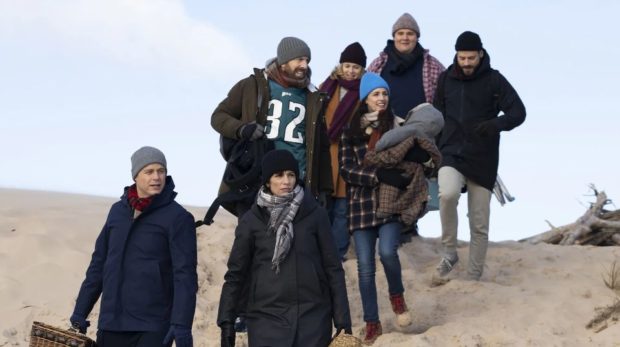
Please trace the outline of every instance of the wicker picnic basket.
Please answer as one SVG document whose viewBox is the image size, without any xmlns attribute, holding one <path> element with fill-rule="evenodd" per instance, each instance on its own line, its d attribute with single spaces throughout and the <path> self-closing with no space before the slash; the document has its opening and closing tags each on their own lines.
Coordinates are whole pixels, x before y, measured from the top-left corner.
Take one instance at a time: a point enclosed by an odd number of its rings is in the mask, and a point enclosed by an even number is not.
<svg viewBox="0 0 620 347">
<path fill-rule="evenodd" d="M 340 334 L 333 338 L 331 342 L 328 347 L 361 347 L 362 343 L 360 339 L 352 335 L 348 334 L 344 332 L 341 332 Z"/>
<path fill-rule="evenodd" d="M 85 335 L 71 330 L 66 330 L 35 321 L 33 322 L 30 337 L 30 347 L 97 347 L 96 343 L 91 339 Z"/>
</svg>

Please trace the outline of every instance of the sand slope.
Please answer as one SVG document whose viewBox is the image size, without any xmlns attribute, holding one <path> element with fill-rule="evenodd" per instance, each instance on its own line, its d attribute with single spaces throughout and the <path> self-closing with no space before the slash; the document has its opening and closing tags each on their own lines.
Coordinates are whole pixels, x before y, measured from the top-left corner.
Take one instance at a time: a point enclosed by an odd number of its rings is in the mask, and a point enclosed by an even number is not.
<svg viewBox="0 0 620 347">
<path fill-rule="evenodd" d="M 430 288 L 431 275 L 438 260 L 439 240 L 420 237 L 400 249 L 407 301 L 413 316 L 413 324 L 405 329 L 396 328 L 390 308 L 385 277 L 382 268 L 378 266 L 377 277 L 380 313 L 384 332 L 374 346 L 620 346 L 620 323 L 608 321 L 608 328 L 596 333 L 584 327 L 595 316 L 595 308 L 612 304 L 618 296 L 604 285 L 602 275 L 614 260 L 620 260 L 620 247 L 594 247 L 538 245 L 534 246 L 512 242 L 492 243 L 489 248 L 485 273 L 481 282 L 465 281 L 464 264 L 467 257 L 467 243 L 458 249 L 462 261 L 457 266 L 450 282 L 442 286 Z M 53 325 L 66 326 L 98 234 L 113 199 L 78 195 L 20 190 L 0 189 L 0 346 L 26 346 L 32 320 L 39 320 Z M 214 225 L 198 229 L 199 275 L 200 288 L 194 325 L 194 346 L 219 346 L 219 330 L 215 324 L 219 297 L 228 252 L 232 243 L 235 218 L 220 212 Z M 355 334 L 363 325 L 360 296 L 357 287 L 356 260 L 344 262 Z M 93 324 L 88 335 L 95 336 L 98 304 L 89 317 Z M 200 219 L 206 208 L 189 208 Z M 238 334 L 238 346 L 246 346 L 245 338 Z M 425 218 L 438 218 L 435 213 Z M 532 235 L 541 231 L 531 230 Z"/>
</svg>

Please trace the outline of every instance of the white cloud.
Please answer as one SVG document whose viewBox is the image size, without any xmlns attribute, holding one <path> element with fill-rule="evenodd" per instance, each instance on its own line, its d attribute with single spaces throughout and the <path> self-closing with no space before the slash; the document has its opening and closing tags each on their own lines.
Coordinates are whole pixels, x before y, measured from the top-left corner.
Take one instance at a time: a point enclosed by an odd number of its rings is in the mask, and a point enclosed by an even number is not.
<svg viewBox="0 0 620 347">
<path fill-rule="evenodd" d="M 203 75 L 214 78 L 225 78 L 228 73 L 251 65 L 247 56 L 240 44 L 231 37 L 208 23 L 189 17 L 181 0 L 22 0 L 18 1 L 0 0 L 0 38 L 5 37 L 18 40 L 25 35 L 38 39 L 44 39 L 49 43 L 61 45 L 77 52 L 88 52 L 102 55 L 123 63 L 169 69 L 183 73 Z"/>
</svg>

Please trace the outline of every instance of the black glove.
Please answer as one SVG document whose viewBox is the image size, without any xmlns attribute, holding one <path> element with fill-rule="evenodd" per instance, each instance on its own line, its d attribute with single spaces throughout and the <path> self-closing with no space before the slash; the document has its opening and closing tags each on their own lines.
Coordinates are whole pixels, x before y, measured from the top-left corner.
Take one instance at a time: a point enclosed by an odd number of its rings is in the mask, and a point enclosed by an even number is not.
<svg viewBox="0 0 620 347">
<path fill-rule="evenodd" d="M 498 134 L 499 134 L 499 130 L 497 126 L 493 120 L 488 120 L 482 122 L 475 126 L 474 130 L 478 136 L 483 137 L 487 137 L 494 136 Z"/>
<path fill-rule="evenodd" d="M 405 174 L 404 170 L 395 168 L 377 168 L 376 175 L 379 182 L 384 183 L 402 190 L 406 188 L 411 181 L 412 177 Z"/>
<path fill-rule="evenodd" d="M 409 150 L 404 157 L 404 160 L 407 161 L 419 163 L 421 164 L 426 162 L 431 158 L 428 152 L 427 152 L 419 146 L 416 145 Z"/>
<path fill-rule="evenodd" d="M 331 194 L 330 194 L 326 192 L 320 192 L 319 195 L 317 200 L 318 200 L 320 206 L 328 210 L 329 210 L 331 206 L 332 200 Z"/>
<path fill-rule="evenodd" d="M 341 328 L 337 328 L 337 330 L 335 334 L 333 335 L 332 340 L 338 336 L 344 331 L 344 333 L 351 335 L 352 335 L 352 329 L 349 325 L 349 327 Z"/>
<path fill-rule="evenodd" d="M 181 325 L 172 324 L 170 327 L 168 332 L 163 341 L 163 344 L 171 344 L 174 339 L 176 347 L 193 347 L 193 339 L 192 335 L 191 328 L 186 327 Z"/>
<path fill-rule="evenodd" d="M 262 137 L 264 133 L 264 130 L 263 126 L 255 122 L 253 122 L 242 125 L 237 131 L 239 138 L 246 140 L 254 141 Z"/>
<path fill-rule="evenodd" d="M 87 330 L 87 329 L 90 325 L 90 321 L 86 320 L 85 318 L 78 315 L 74 313 L 70 318 L 70 322 L 72 327 L 77 330 L 82 334 L 86 334 Z"/>
<path fill-rule="evenodd" d="M 234 325 L 235 324 L 226 322 L 221 325 L 221 347 L 234 347 L 235 345 L 235 341 L 236 335 L 234 327 Z"/>
</svg>

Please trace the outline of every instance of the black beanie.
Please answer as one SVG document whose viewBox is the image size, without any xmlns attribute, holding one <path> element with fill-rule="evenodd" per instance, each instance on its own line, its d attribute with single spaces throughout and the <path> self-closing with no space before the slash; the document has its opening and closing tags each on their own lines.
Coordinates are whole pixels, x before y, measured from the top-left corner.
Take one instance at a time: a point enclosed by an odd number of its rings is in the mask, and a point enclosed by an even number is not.
<svg viewBox="0 0 620 347">
<path fill-rule="evenodd" d="M 298 181 L 300 180 L 299 173 L 299 164 L 290 151 L 281 149 L 275 149 L 265 154 L 265 155 L 262 161 L 262 184 L 264 185 L 269 182 L 270 179 L 273 174 L 284 171 L 289 170 L 294 172 Z"/>
<path fill-rule="evenodd" d="M 349 63 L 354 63 L 361 66 L 365 69 L 367 58 L 365 52 L 363 48 L 359 42 L 354 42 L 346 47 L 341 54 L 339 62 L 342 63 L 348 62 Z"/>
<path fill-rule="evenodd" d="M 479 35 L 470 31 L 466 31 L 459 35 L 456 41 L 455 47 L 456 51 L 479 51 L 483 49 L 482 43 Z"/>
</svg>

